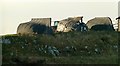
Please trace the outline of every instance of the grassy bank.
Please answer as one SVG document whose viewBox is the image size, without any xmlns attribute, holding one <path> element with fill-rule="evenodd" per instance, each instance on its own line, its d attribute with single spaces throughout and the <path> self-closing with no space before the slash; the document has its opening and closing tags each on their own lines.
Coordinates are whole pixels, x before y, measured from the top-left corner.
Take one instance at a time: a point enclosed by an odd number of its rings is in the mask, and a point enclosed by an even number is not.
<svg viewBox="0 0 120 66">
<path fill-rule="evenodd" d="M 25 36 L 12 35 L 8 35 L 2 36 L 3 40 L 8 39 L 11 41 L 8 43 L 3 43 L 2 46 L 3 64 L 19 64 L 24 63 L 22 64 L 34 63 L 55 64 L 92 64 L 118 64 L 118 33 L 116 32 L 103 32 L 105 31 L 98 32 L 94 32 L 90 31 L 92 32 L 75 32 L 63 33 L 59 33 L 52 35 L 43 35 L 45 34 L 29 36 L 23 35 Z M 48 48 L 50 47 L 53 48 L 52 51 Z M 51 52 L 54 51 L 54 53 Z"/>
</svg>

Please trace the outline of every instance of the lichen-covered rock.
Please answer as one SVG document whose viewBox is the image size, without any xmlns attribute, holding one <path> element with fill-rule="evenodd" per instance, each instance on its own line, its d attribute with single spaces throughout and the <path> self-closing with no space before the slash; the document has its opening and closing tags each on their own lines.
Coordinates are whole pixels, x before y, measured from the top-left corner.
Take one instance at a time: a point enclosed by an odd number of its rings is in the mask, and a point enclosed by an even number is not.
<svg viewBox="0 0 120 66">
<path fill-rule="evenodd" d="M 17 30 L 17 34 L 40 34 L 44 33 L 47 34 L 51 34 L 52 32 L 52 30 L 50 26 L 51 20 L 51 18 L 35 18 L 30 21 L 31 22 L 22 23 L 18 26 Z"/>
<path fill-rule="evenodd" d="M 88 29 L 93 30 L 106 30 L 111 31 L 112 30 L 113 32 L 114 28 L 112 22 L 112 20 L 108 17 L 96 17 L 88 21 L 86 25 L 88 26 Z"/>
<path fill-rule="evenodd" d="M 61 20 L 61 22 L 60 20 L 57 27 L 57 31 L 60 32 L 64 32 L 75 31 L 79 29 L 80 31 L 81 29 L 80 30 L 81 27 L 86 28 L 86 27 L 85 23 L 84 26 L 79 24 L 83 21 L 82 20 L 83 17 L 69 17 L 71 18 Z M 80 21 L 81 19 L 81 22 L 78 21 Z"/>
</svg>

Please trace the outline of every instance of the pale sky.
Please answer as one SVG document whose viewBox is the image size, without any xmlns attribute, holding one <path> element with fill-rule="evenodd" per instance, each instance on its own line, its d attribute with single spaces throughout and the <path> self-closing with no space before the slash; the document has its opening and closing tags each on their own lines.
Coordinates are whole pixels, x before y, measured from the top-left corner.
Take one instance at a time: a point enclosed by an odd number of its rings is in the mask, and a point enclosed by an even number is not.
<svg viewBox="0 0 120 66">
<path fill-rule="evenodd" d="M 1 0 L 0 5 L 0 35 L 7 34 L 11 34 L 16 33 L 18 25 L 21 23 L 30 21 L 32 19 L 30 18 L 35 18 L 35 17 L 39 18 L 46 17 L 51 17 L 52 19 L 52 21 L 59 20 L 63 20 L 61 19 L 67 18 L 71 16 L 83 16 L 83 20 L 85 23 L 89 20 L 95 17 L 99 17 L 100 16 L 105 17 L 103 16 L 108 17 L 110 17 L 113 21 L 114 23 L 115 21 L 115 19 L 118 15 L 118 0 L 89 0 L 91 1 L 87 0 L 48 0 L 50 1 L 46 0 Z"/>
</svg>

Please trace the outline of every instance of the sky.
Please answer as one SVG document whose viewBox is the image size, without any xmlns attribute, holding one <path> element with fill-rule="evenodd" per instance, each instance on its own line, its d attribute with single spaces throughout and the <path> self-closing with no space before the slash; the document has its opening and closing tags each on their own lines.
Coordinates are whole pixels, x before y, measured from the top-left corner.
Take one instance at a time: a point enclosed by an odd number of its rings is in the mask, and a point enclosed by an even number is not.
<svg viewBox="0 0 120 66">
<path fill-rule="evenodd" d="M 118 15 L 118 0 L 48 0 L 50 1 L 46 0 L 0 0 L 1 1 L 0 4 L 0 35 L 11 34 L 15 34 L 17 30 L 18 25 L 21 23 L 27 22 L 31 20 L 31 18 L 40 18 L 47 17 L 45 18 L 51 17 L 52 19 L 52 21 L 65 19 L 65 18 L 77 16 L 83 16 L 83 20 L 85 23 L 89 20 L 95 17 L 110 17 L 113 21 L 114 24 L 116 21 L 115 19 Z"/>
</svg>

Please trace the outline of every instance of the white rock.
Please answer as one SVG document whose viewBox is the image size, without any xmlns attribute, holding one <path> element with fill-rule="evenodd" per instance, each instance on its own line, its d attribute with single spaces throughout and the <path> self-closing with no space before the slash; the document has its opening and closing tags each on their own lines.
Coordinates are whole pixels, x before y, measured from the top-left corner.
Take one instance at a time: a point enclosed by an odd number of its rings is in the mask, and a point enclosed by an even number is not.
<svg viewBox="0 0 120 66">
<path fill-rule="evenodd" d="M 98 49 L 96 47 L 95 51 L 98 52 Z"/>
<path fill-rule="evenodd" d="M 23 49 L 24 47 L 25 46 L 20 47 Z"/>
<path fill-rule="evenodd" d="M 50 54 L 51 53 L 53 56 L 57 56 L 56 55 L 53 50 L 48 50 Z"/>
<path fill-rule="evenodd" d="M 69 49 L 68 45 L 66 48 L 67 49 Z"/>
<path fill-rule="evenodd" d="M 112 47 L 117 48 L 119 47 L 116 45 Z"/>
<path fill-rule="evenodd" d="M 39 51 L 42 51 L 40 50 L 42 49 L 38 48 Z"/>
<path fill-rule="evenodd" d="M 45 49 L 44 53 L 47 53 Z"/>
<path fill-rule="evenodd" d="M 86 50 L 88 47 L 89 46 L 85 46 Z"/>
<path fill-rule="evenodd" d="M 10 55 L 13 56 L 13 52 L 11 52 Z"/>
<path fill-rule="evenodd" d="M 57 48 L 53 46 L 53 50 L 54 48 L 56 51 Z"/>
<path fill-rule="evenodd" d="M 52 49 L 51 46 L 48 46 L 47 49 Z"/>
<path fill-rule="evenodd" d="M 45 45 L 45 49 L 46 48 L 49 46 Z"/>
</svg>

